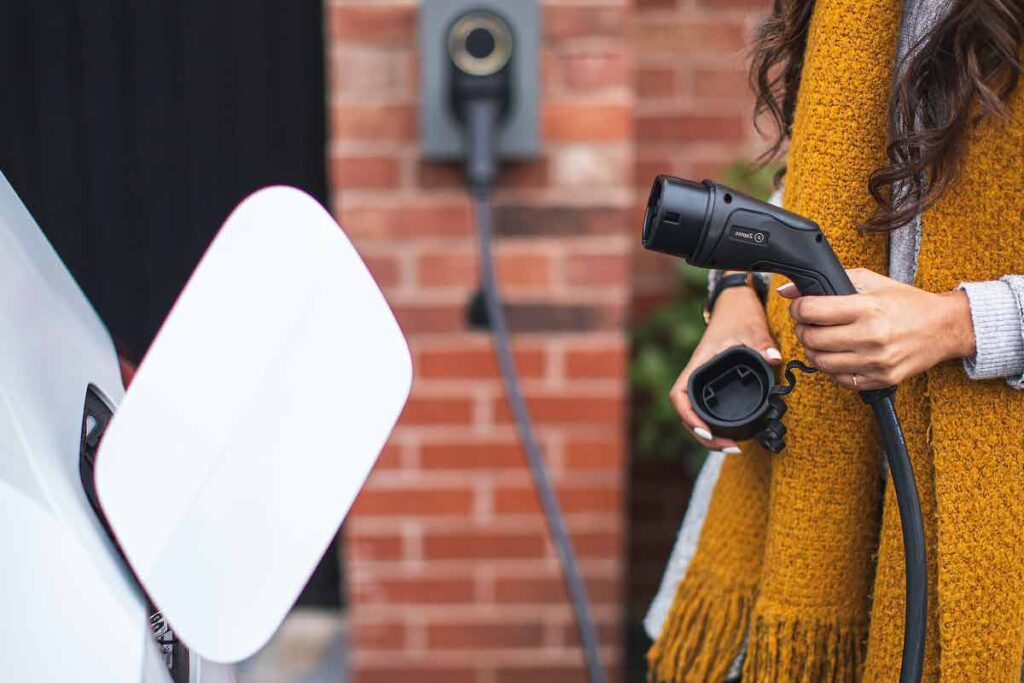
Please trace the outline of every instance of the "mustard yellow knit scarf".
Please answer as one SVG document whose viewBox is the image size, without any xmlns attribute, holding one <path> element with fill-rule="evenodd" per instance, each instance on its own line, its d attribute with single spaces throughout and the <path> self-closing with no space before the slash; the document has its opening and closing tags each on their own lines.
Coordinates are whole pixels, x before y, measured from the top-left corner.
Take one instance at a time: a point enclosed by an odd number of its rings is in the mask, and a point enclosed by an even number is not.
<svg viewBox="0 0 1024 683">
<path fill-rule="evenodd" d="M 648 655 L 652 681 L 722 681 L 746 641 L 743 681 L 895 681 L 898 677 L 903 635 L 904 570 L 899 519 L 891 484 L 882 485 L 880 447 L 870 414 L 855 394 L 819 374 L 803 379 L 789 400 L 787 449 L 775 457 L 745 443 L 742 455 L 727 456 L 715 487 L 695 555 L 680 586 L 660 636 Z M 1020 681 L 1024 634 L 1024 394 L 999 381 L 969 381 L 959 363 L 947 363 L 900 385 L 897 402 L 917 478 L 925 518 L 929 567 L 929 615 L 925 680 L 984 682 Z M 886 272 L 886 236 L 861 233 L 854 226 L 874 209 L 866 186 L 870 173 L 885 163 L 886 123 L 900 16 L 901 0 L 819 0 L 812 18 L 794 126 L 784 200 L 786 208 L 819 222 L 844 265 Z M 1024 87 L 1011 100 L 1012 120 L 988 119 L 975 129 L 957 179 L 924 217 L 916 286 L 932 291 L 950 291 L 963 281 L 986 280 L 1024 271 Z M 785 300 L 773 295 L 768 302 L 770 326 L 785 358 L 802 357 Z"/>
</svg>

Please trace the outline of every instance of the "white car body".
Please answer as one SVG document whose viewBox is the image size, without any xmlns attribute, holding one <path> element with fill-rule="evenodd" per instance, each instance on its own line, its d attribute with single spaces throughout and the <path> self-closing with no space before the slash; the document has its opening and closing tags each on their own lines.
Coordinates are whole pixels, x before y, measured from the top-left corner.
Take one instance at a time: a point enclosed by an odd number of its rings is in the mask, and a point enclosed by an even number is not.
<svg viewBox="0 0 1024 683">
<path fill-rule="evenodd" d="M 6 180 L 0 174 L 0 537 L 7 554 L 0 566 L 0 668 L 6 681 L 170 681 L 148 624 L 147 594 L 190 650 L 189 682 L 232 681 L 231 665 L 257 651 L 279 626 L 354 500 L 405 403 L 413 376 L 407 346 L 386 302 L 342 230 L 316 202 L 296 189 L 277 187 L 256 192 L 233 213 L 200 263 L 125 392 L 113 343 L 100 319 Z M 86 498 L 78 469 L 85 391 L 91 383 L 117 408 L 99 446 L 94 477 L 100 503 L 117 540 L 116 546 Z"/>
</svg>

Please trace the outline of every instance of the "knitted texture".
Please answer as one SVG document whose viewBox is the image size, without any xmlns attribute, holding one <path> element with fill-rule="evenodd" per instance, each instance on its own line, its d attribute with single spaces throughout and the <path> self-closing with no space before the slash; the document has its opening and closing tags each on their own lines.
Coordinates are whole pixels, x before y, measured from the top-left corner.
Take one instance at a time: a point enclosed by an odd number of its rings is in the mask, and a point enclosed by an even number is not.
<svg viewBox="0 0 1024 683">
<path fill-rule="evenodd" d="M 659 682 L 690 680 L 697 681 L 723 681 L 740 650 L 749 628 L 749 619 L 761 566 L 762 550 L 768 506 L 770 463 L 764 451 L 753 457 L 726 455 L 708 510 L 697 551 L 676 591 L 676 595 L 659 637 L 648 654 L 650 679 Z"/>
<path fill-rule="evenodd" d="M 891 483 L 883 496 L 880 446 L 869 409 L 852 393 L 820 374 L 805 378 L 789 399 L 787 449 L 775 457 L 749 444 L 723 464 L 692 564 L 679 585 L 669 617 L 648 657 L 652 681 L 720 681 L 747 638 L 743 678 L 752 681 L 894 681 L 898 676 L 903 640 L 905 585 L 900 521 Z M 969 381 L 959 363 L 946 363 L 900 385 L 897 402 L 917 478 L 924 516 L 929 565 L 929 624 L 925 666 L 926 680 L 1019 681 L 1024 626 L 1024 395 L 1001 381 Z M 843 264 L 886 273 L 886 237 L 858 232 L 855 226 L 876 208 L 866 188 L 870 173 L 885 164 L 886 127 L 901 0 L 818 0 L 811 23 L 791 143 L 784 206 L 819 223 Z M 925 213 L 916 285 L 930 291 L 950 291 L 965 281 L 995 279 L 1024 269 L 1024 98 L 1019 87 L 1011 103 L 1016 122 L 988 119 L 975 130 L 961 171 L 941 200 Z M 769 324 L 784 358 L 802 357 L 786 301 L 772 293 L 768 302 Z"/>
<path fill-rule="evenodd" d="M 939 667 L 943 681 L 1019 681 L 1024 640 L 1024 494 L 1024 395 L 998 380 L 980 382 L 967 380 L 958 364 L 947 363 L 928 371 L 923 399 L 928 408 L 927 424 L 914 428 L 930 437 L 931 451 L 917 450 L 934 465 L 930 492 L 923 481 L 918 487 L 933 498 L 930 515 L 935 522 L 928 549 L 938 578 L 931 596 L 931 635 L 940 642 L 928 646 L 941 651 Z M 989 119 L 977 128 L 954 183 L 923 218 L 923 238 L 916 286 L 931 291 L 950 291 L 965 281 L 997 279 L 1006 273 L 1024 273 L 1024 89 L 1018 87 L 1010 101 L 1010 119 Z M 880 548 L 875 611 L 891 602 L 886 618 L 874 618 L 867 666 L 876 681 L 890 680 L 897 661 L 874 633 L 882 624 L 903 629 L 901 573 L 882 568 L 903 563 L 894 500 L 889 501 L 884 515 L 894 523 L 884 525 L 883 541 L 892 536 L 888 549 Z M 905 405 L 901 417 L 918 420 L 923 413 Z"/>
</svg>

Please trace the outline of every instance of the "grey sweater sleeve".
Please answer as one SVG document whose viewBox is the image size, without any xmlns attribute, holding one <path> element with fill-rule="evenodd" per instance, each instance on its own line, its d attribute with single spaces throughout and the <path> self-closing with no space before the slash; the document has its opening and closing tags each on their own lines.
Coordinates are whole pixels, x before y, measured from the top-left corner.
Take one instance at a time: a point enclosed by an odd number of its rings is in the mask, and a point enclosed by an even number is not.
<svg viewBox="0 0 1024 683">
<path fill-rule="evenodd" d="M 1010 385 L 1017 389 L 1024 389 L 1024 275 L 1009 275 L 993 281 L 962 283 L 960 287 L 968 295 L 976 342 L 976 353 L 974 357 L 963 359 L 964 369 L 971 379 L 979 380 L 1005 378 Z"/>
</svg>

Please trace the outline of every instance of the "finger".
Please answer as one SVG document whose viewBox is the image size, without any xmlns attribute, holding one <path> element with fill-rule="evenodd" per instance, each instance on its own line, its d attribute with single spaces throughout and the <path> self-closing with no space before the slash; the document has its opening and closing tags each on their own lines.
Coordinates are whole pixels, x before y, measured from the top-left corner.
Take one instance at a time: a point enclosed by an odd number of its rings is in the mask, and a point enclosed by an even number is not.
<svg viewBox="0 0 1024 683">
<path fill-rule="evenodd" d="M 715 437 L 705 428 L 700 427 L 692 430 L 691 435 L 702 445 L 711 450 L 723 451 L 729 453 L 738 453 L 739 450 L 734 441 L 727 439 Z"/>
<path fill-rule="evenodd" d="M 687 429 L 692 432 L 699 429 L 710 435 L 710 430 L 692 408 L 686 388 L 686 383 L 680 380 L 670 393 L 670 399 L 673 405 Z"/>
<path fill-rule="evenodd" d="M 832 377 L 835 381 L 842 386 L 859 391 L 866 391 L 884 388 L 888 386 L 885 382 L 869 376 L 864 376 L 856 374 L 839 374 Z"/>
<path fill-rule="evenodd" d="M 857 338 L 851 325 L 838 325 L 834 326 L 812 325 L 798 323 L 795 328 L 797 338 L 806 349 L 821 352 L 833 352 L 852 351 L 855 347 L 853 341 Z"/>
<path fill-rule="evenodd" d="M 866 305 L 865 298 L 856 295 L 846 296 L 808 296 L 795 299 L 790 305 L 790 313 L 792 318 L 799 323 L 819 325 L 840 325 L 849 324 L 857 320 L 863 312 Z"/>
<path fill-rule="evenodd" d="M 868 269 L 863 268 L 847 269 L 847 274 L 858 293 L 866 293 L 874 291 L 882 287 L 890 279 L 886 277 Z"/>
<path fill-rule="evenodd" d="M 810 350 L 805 353 L 807 357 L 819 371 L 835 376 L 841 374 L 857 374 L 859 379 L 874 373 L 872 369 L 864 358 L 858 354 L 849 352 L 822 352 Z"/>
<path fill-rule="evenodd" d="M 770 344 L 761 346 L 762 350 L 761 352 L 767 362 L 772 365 L 780 365 L 782 358 L 781 351 L 772 343 Z"/>
<path fill-rule="evenodd" d="M 694 412 L 685 388 L 686 384 L 681 377 L 670 393 L 670 398 L 685 427 L 700 444 L 712 450 L 736 449 L 736 444 L 732 440 L 716 438 L 712 433 L 708 425 Z"/>
<path fill-rule="evenodd" d="M 788 282 L 776 288 L 777 293 L 784 298 L 793 299 L 800 297 L 801 295 L 794 283 Z"/>
</svg>

